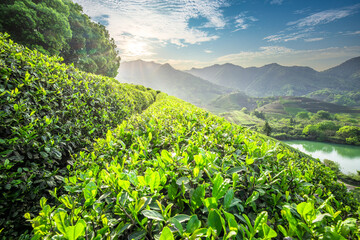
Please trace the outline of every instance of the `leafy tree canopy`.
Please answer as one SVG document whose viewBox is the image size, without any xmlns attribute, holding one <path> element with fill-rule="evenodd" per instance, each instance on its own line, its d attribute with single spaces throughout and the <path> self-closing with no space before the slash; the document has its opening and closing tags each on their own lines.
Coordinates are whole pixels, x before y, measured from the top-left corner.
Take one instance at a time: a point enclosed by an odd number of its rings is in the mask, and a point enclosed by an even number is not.
<svg viewBox="0 0 360 240">
<path fill-rule="evenodd" d="M 120 64 L 120 59 L 117 55 L 115 42 L 110 37 L 108 32 L 103 25 L 91 21 L 89 17 L 82 12 L 82 7 L 74 3 L 70 0 L 6 0 L 0 6 L 0 31 L 9 33 L 14 40 L 32 49 L 36 49 L 43 53 L 51 55 L 58 55 L 64 58 L 64 63 L 72 63 L 81 70 L 112 77 L 115 77 Z"/>
</svg>

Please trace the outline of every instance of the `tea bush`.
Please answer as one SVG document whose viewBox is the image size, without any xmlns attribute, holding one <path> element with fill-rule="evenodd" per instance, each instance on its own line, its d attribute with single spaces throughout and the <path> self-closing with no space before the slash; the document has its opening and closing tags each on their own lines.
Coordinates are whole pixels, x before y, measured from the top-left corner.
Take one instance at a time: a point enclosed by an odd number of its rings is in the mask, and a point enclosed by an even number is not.
<svg viewBox="0 0 360 240">
<path fill-rule="evenodd" d="M 159 94 L 155 103 L 139 115 L 135 115 L 121 124 L 113 131 L 108 131 L 105 138 L 97 140 L 92 151 L 82 151 L 75 155 L 70 170 L 70 175 L 63 178 L 65 194 L 59 194 L 59 189 L 55 188 L 51 193 L 51 199 L 56 199 L 56 204 L 48 204 L 46 198 L 42 198 L 40 202 L 42 210 L 37 216 L 24 215 L 33 225 L 35 239 L 214 239 L 358 239 L 359 235 L 359 204 L 342 184 L 336 183 L 336 174 L 318 161 L 285 146 L 271 139 L 233 124 L 178 99 Z"/>
<path fill-rule="evenodd" d="M 72 66 L 60 64 L 61 59 L 57 57 L 49 57 L 21 46 L 8 39 L 6 34 L 0 34 L 0 192 L 0 229 L 5 228 L 3 233 L 9 231 L 8 237 L 17 235 L 18 227 L 22 230 L 24 219 L 22 215 L 26 212 L 33 212 L 37 211 L 35 207 L 42 196 L 46 196 L 49 188 L 53 188 L 60 183 L 61 176 L 67 175 L 66 167 L 71 159 L 71 155 L 91 146 L 94 139 L 105 136 L 107 130 L 114 128 L 124 120 L 134 113 L 143 111 L 155 100 L 156 92 L 142 87 L 122 84 L 113 79 L 81 72 Z"/>
</svg>

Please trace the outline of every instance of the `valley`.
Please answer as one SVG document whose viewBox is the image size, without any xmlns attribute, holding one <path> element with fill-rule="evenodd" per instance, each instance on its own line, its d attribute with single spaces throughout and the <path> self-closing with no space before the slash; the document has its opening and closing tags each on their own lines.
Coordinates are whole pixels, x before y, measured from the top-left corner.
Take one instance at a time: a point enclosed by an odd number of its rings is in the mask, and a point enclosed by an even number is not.
<svg viewBox="0 0 360 240">
<path fill-rule="evenodd" d="M 302 139 L 360 145 L 360 140 L 358 134 L 360 130 L 359 120 L 360 112 L 359 92 L 353 89 L 360 89 L 360 56 L 349 60 L 339 65 L 324 71 L 318 72 L 308 67 L 287 67 L 276 64 L 272 64 L 257 68 L 244 68 L 232 64 L 216 65 L 200 69 L 193 68 L 185 72 L 174 69 L 168 64 L 161 65 L 153 62 L 137 61 L 124 63 L 117 78 L 121 82 L 140 84 L 160 90 L 185 100 L 225 118 L 234 123 L 246 126 L 262 133 L 266 121 L 271 128 L 270 136 L 280 139 Z M 352 125 L 352 133 L 341 134 L 340 128 Z M 342 99 L 330 93 L 342 93 Z M 343 105 L 334 103 L 343 103 Z"/>
</svg>

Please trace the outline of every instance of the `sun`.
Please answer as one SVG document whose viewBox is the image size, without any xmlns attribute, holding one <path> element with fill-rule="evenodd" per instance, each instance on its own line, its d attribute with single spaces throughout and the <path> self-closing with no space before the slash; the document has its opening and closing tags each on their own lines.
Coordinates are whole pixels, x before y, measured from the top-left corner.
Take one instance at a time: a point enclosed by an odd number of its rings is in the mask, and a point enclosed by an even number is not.
<svg viewBox="0 0 360 240">
<path fill-rule="evenodd" d="M 127 44 L 127 47 L 128 55 L 133 57 L 138 56 L 148 55 L 148 52 L 147 48 L 148 48 L 147 44 L 143 42 L 138 41 L 136 42 L 131 42 Z"/>
</svg>

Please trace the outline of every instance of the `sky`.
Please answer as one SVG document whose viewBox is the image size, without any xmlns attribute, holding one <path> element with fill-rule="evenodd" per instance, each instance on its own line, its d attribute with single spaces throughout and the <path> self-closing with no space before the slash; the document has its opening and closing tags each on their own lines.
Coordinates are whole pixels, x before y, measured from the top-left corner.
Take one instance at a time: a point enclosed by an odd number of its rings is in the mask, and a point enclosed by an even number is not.
<svg viewBox="0 0 360 240">
<path fill-rule="evenodd" d="M 215 64 L 232 63 L 244 67 L 261 66 L 272 63 L 276 63 L 287 66 L 299 65 L 308 66 L 320 71 L 337 65 L 353 57 L 360 56 L 360 0 L 208 0 L 73 0 L 83 7 L 84 13 L 89 15 L 91 19 L 104 25 L 109 30 L 110 36 L 114 39 L 123 62 L 140 59 L 160 63 L 169 63 L 177 69 L 184 70 L 194 67 L 203 67 Z"/>
</svg>

